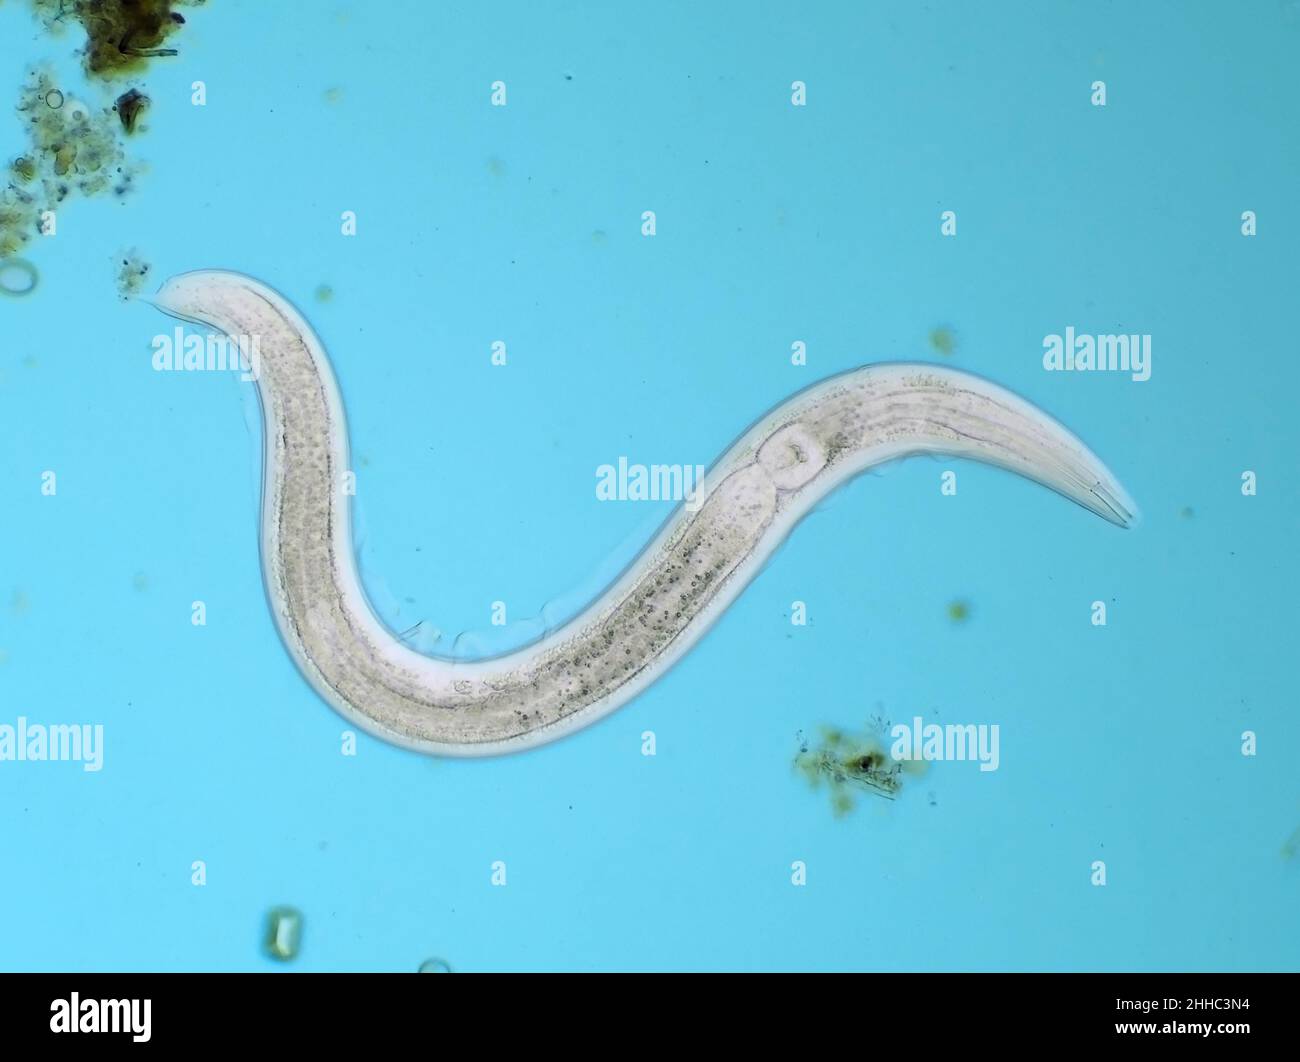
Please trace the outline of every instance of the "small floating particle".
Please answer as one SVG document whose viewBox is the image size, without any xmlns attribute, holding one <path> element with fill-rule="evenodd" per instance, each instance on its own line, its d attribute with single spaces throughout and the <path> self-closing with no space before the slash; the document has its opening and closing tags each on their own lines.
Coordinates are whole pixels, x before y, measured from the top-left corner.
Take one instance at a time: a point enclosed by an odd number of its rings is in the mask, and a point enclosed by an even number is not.
<svg viewBox="0 0 1300 1062">
<path fill-rule="evenodd" d="M 954 599 L 947 607 L 947 616 L 954 623 L 963 623 L 970 617 L 971 607 L 967 601 L 960 599 Z"/>
<path fill-rule="evenodd" d="M 267 917 L 265 941 L 265 950 L 270 957 L 280 961 L 289 961 L 296 957 L 300 948 L 303 920 L 301 913 L 294 908 L 287 906 L 278 906 L 269 911 Z"/>
<path fill-rule="evenodd" d="M 77 150 L 75 144 L 65 143 L 58 146 L 54 154 L 54 173 L 59 176 L 66 176 L 71 169 L 76 159 Z"/>
<path fill-rule="evenodd" d="M 87 105 L 81 101 L 74 98 L 68 97 L 66 101 L 67 112 L 66 116 L 68 121 L 75 125 L 86 121 L 90 116 L 90 111 Z"/>
<path fill-rule="evenodd" d="M 37 286 L 39 276 L 34 265 L 24 259 L 15 258 L 0 261 L 0 295 L 19 297 L 30 294 Z"/>
<path fill-rule="evenodd" d="M 418 969 L 417 973 L 451 973 L 452 969 L 448 963 L 444 960 L 436 958 L 430 958 L 421 963 Z"/>
<path fill-rule="evenodd" d="M 1189 506 L 1185 506 L 1179 511 L 1179 516 L 1183 519 L 1191 519 L 1195 516 L 1195 512 L 1193 508 Z"/>
<path fill-rule="evenodd" d="M 314 296 L 317 302 L 326 303 L 332 301 L 334 293 L 333 288 L 327 284 L 321 284 L 315 290 Z"/>
<path fill-rule="evenodd" d="M 324 92 L 324 98 L 327 103 L 332 104 L 336 104 L 340 103 L 343 97 L 343 90 L 338 87 L 331 87 Z"/>
<path fill-rule="evenodd" d="M 117 113 L 124 131 L 129 135 L 134 133 L 139 117 L 150 104 L 149 98 L 137 90 L 133 88 L 118 97 L 114 104 L 114 109 Z"/>
<path fill-rule="evenodd" d="M 955 334 L 949 327 L 941 326 L 932 330 L 929 335 L 929 344 L 934 351 L 943 356 L 951 356 L 955 351 L 957 343 Z"/>
<path fill-rule="evenodd" d="M 64 101 L 64 95 L 59 89 L 50 89 L 44 96 L 44 101 L 48 107 L 56 110 L 62 108 Z"/>
<path fill-rule="evenodd" d="M 487 163 L 487 167 L 489 172 L 492 176 L 499 177 L 506 175 L 507 171 L 506 163 L 501 159 L 494 156 L 489 159 Z"/>
<path fill-rule="evenodd" d="M 151 268 L 134 250 L 121 255 L 117 278 L 117 289 L 120 298 L 125 301 L 137 295 L 143 286 Z"/>
<path fill-rule="evenodd" d="M 886 751 L 881 737 L 888 727 L 886 723 L 872 721 L 869 732 L 861 735 L 850 735 L 835 727 L 822 727 L 820 745 L 814 748 L 802 740 L 794 764 L 813 788 L 828 784 L 833 813 L 838 818 L 846 815 L 854 809 L 857 794 L 863 791 L 892 800 L 901 789 L 903 765 L 892 760 Z"/>
<path fill-rule="evenodd" d="M 133 589 L 139 592 L 143 592 L 147 590 L 149 585 L 149 581 L 147 576 L 144 572 L 139 572 L 134 575 L 132 582 Z"/>
</svg>

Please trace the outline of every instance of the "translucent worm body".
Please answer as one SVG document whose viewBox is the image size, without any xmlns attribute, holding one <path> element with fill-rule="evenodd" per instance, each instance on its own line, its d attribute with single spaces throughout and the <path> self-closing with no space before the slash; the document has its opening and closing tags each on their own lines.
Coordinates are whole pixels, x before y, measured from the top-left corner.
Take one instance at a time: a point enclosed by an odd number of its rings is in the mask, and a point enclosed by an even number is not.
<svg viewBox="0 0 1300 1062">
<path fill-rule="evenodd" d="M 435 754 L 464 756 L 497 754 L 547 743 L 600 719 L 635 697 L 689 650 L 750 581 L 798 521 L 838 485 L 869 468 L 913 453 L 946 454 L 991 463 L 1042 483 L 1117 525 L 1130 526 L 1136 510 L 1115 478 L 1077 438 L 1037 408 L 982 378 L 943 367 L 915 364 L 873 364 L 829 379 L 791 397 L 757 421 L 715 462 L 690 505 L 681 505 L 631 565 L 582 614 L 530 645 L 488 660 L 458 661 L 423 655 L 403 644 L 372 612 L 357 574 L 345 477 L 349 464 L 344 408 L 324 349 L 306 321 L 276 292 L 247 276 L 207 270 L 170 279 L 153 301 L 168 314 L 260 341 L 257 383 L 265 425 L 261 549 L 266 589 L 278 628 L 298 667 L 322 697 L 357 726 L 396 744 Z"/>
</svg>

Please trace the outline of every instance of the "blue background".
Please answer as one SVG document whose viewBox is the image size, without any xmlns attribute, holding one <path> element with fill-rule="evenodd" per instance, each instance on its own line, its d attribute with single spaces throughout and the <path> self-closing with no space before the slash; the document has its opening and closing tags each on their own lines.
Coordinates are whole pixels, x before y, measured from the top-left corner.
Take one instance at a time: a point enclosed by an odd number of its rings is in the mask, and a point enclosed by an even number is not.
<svg viewBox="0 0 1300 1062">
<path fill-rule="evenodd" d="M 460 969 L 1296 969 L 1300 862 L 1281 851 L 1300 823 L 1295 696 L 1297 369 L 1295 319 L 1300 8 L 1294 3 L 744 3 L 289 4 L 220 0 L 187 12 L 177 57 L 150 68 L 148 131 L 129 146 L 149 167 L 131 201 L 70 201 L 55 237 L 32 247 L 41 288 L 0 308 L 0 721 L 103 723 L 106 766 L 0 763 L 0 968 L 271 970 L 259 947 L 265 910 L 288 902 L 307 920 L 298 970 L 411 970 L 433 955 Z M 876 359 L 936 359 L 989 376 L 1040 404 L 1088 440 L 1142 506 L 1142 526 L 1121 532 L 1046 491 L 985 467 L 915 459 L 853 482 L 808 519 L 704 641 L 660 684 L 597 726 L 542 750 L 487 762 L 433 760 L 360 735 L 356 757 L 339 755 L 343 722 L 305 685 L 278 640 L 264 600 L 257 551 L 260 432 L 249 386 L 215 374 L 152 372 L 150 340 L 173 323 L 114 292 L 115 258 L 136 246 L 160 278 L 196 268 L 236 268 L 269 282 L 304 309 L 331 351 L 350 414 L 364 578 L 383 617 L 398 630 L 426 617 L 447 635 L 487 629 L 495 599 L 519 622 L 592 589 L 646 540 L 669 506 L 596 502 L 593 470 L 605 462 L 710 463 L 755 416 L 815 379 Z M 792 769 L 798 733 L 875 716 L 1001 725 L 1001 768 L 935 763 L 892 803 L 868 796 L 844 819 Z M 1065 330 L 1152 334 L 1153 378 L 1043 372 L 1042 339 Z M 49 57 L 76 85 L 75 33 L 53 41 L 15 3 L 0 5 L 0 84 L 14 94 L 30 62 Z M 17 116 L 0 121 L 0 151 L 23 150 Z M 927 343 L 941 325 L 959 337 L 949 360 Z M 958 236 L 939 236 L 940 211 L 958 212 Z M 940 496 L 943 468 L 958 470 L 959 495 Z M 341 211 L 358 212 L 358 236 L 339 236 Z M 958 596 L 973 606 L 965 625 L 945 615 Z M 508 83 L 508 107 L 488 105 L 494 80 Z M 1241 211 L 1257 211 L 1259 235 L 1240 235 Z M 790 106 L 791 81 L 808 83 L 807 107 Z M 57 497 L 39 493 L 44 469 L 58 471 Z M 641 211 L 657 212 L 658 235 L 640 236 Z M 809 626 L 790 625 L 792 601 L 807 602 Z M 507 862 L 508 886 L 489 884 L 493 860 Z M 495 339 L 508 343 L 507 367 L 489 365 Z M 1242 731 L 1259 734 L 1259 755 L 1241 755 Z M 207 886 L 191 885 L 191 861 L 207 861 Z M 208 626 L 190 625 L 194 599 L 207 602 Z M 808 366 L 789 364 L 794 341 L 808 343 Z M 1240 494 L 1245 469 L 1258 473 L 1258 496 Z M 1096 599 L 1109 605 L 1107 627 L 1089 623 Z M 645 729 L 657 732 L 658 756 L 640 755 Z M 207 83 L 207 107 L 189 104 L 195 79 Z M 807 886 L 791 886 L 792 861 L 807 863 Z"/>
</svg>

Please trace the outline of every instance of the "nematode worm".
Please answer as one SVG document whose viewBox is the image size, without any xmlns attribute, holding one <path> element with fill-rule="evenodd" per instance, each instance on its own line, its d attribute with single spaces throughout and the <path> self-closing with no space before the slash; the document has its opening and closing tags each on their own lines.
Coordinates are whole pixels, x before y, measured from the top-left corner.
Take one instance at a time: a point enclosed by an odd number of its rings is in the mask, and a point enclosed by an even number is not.
<svg viewBox="0 0 1300 1062">
<path fill-rule="evenodd" d="M 793 396 L 762 417 L 721 456 L 699 487 L 693 504 L 680 507 L 625 572 L 577 617 L 528 646 L 488 660 L 460 661 L 426 656 L 406 646 L 375 617 L 357 575 L 345 478 L 349 463 L 344 407 L 326 353 L 310 326 L 282 296 L 256 280 L 231 272 L 201 271 L 168 280 L 154 301 L 165 313 L 233 335 L 259 337 L 258 384 L 265 428 L 261 547 L 265 584 L 278 628 L 300 670 L 325 700 L 358 726 L 393 743 L 435 754 L 466 756 L 496 754 L 544 744 L 592 723 L 635 697 L 689 650 L 751 580 L 797 522 L 827 493 L 866 469 L 914 453 L 974 458 L 1038 481 L 1120 527 L 1132 524 L 1136 509 L 1113 475 L 1075 436 L 1037 408 L 982 378 L 943 367 L 919 364 L 873 364 L 823 381 Z"/>
</svg>

